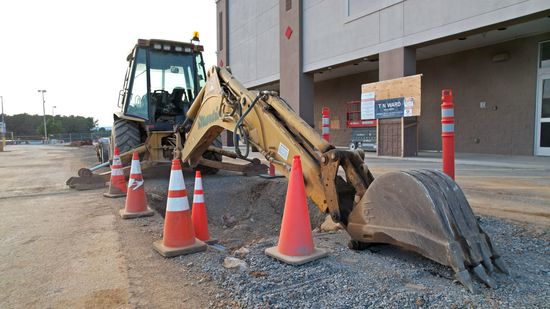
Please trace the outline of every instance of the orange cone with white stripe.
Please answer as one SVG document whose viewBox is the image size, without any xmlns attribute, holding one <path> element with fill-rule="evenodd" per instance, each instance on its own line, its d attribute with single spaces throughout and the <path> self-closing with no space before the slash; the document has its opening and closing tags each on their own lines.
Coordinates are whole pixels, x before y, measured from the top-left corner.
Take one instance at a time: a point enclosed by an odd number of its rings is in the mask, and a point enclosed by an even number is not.
<svg viewBox="0 0 550 309">
<path fill-rule="evenodd" d="M 206 244 L 195 238 L 195 233 L 191 218 L 191 211 L 189 204 L 181 166 L 179 159 L 174 159 L 172 163 L 169 185 L 168 197 L 165 216 L 163 239 L 153 243 L 153 248 L 165 257 L 172 257 L 206 250 Z"/>
<path fill-rule="evenodd" d="M 125 208 L 120 210 L 120 214 L 123 219 L 128 219 L 153 215 L 153 211 L 148 208 L 146 198 L 144 187 L 144 182 L 141 171 L 139 156 L 137 152 L 133 152 L 130 174 L 127 190 L 127 196 L 125 206 Z"/>
<path fill-rule="evenodd" d="M 274 247 L 267 248 L 265 251 L 267 255 L 289 264 L 298 265 L 303 264 L 328 255 L 328 251 L 324 249 L 315 247 L 312 236 L 308 210 L 300 156 L 294 156 L 288 182 L 288 186 L 278 245 Z"/>
<path fill-rule="evenodd" d="M 120 155 L 119 148 L 114 148 L 114 153 L 111 168 L 111 176 L 109 186 L 109 190 L 103 194 L 105 197 L 114 198 L 126 196 L 126 183 L 124 175 L 122 163 L 119 156 Z"/>
<path fill-rule="evenodd" d="M 209 244 L 217 243 L 217 240 L 211 239 L 209 234 L 207 214 L 206 209 L 204 197 L 204 190 L 203 188 L 201 172 L 197 169 L 195 177 L 195 181 L 193 201 L 192 212 L 192 220 L 194 228 L 196 238 Z"/>
</svg>

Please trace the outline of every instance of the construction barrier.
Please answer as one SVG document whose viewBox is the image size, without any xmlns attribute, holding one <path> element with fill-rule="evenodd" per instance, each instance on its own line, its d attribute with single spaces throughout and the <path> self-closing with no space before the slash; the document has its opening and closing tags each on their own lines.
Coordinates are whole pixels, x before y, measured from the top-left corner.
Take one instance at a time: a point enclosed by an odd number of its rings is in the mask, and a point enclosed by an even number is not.
<svg viewBox="0 0 550 309">
<path fill-rule="evenodd" d="M 454 112 L 453 95 L 451 89 L 442 90 L 441 118 L 442 128 L 442 152 L 443 172 L 453 179 L 455 179 L 455 169 L 454 146 Z"/>
<path fill-rule="evenodd" d="M 206 244 L 195 238 L 195 234 L 187 194 L 181 166 L 179 159 L 172 160 L 172 164 L 169 183 L 168 198 L 166 208 L 163 235 L 163 239 L 153 243 L 154 249 L 160 254 L 165 257 L 172 257 L 206 250 Z"/>
<path fill-rule="evenodd" d="M 272 162 L 269 165 L 268 174 L 260 174 L 259 176 L 263 178 L 270 179 L 277 178 L 281 178 L 285 176 L 276 174 L 275 167 Z"/>
<path fill-rule="evenodd" d="M 328 250 L 317 248 L 314 245 L 306 200 L 306 196 L 301 164 L 300 156 L 294 156 L 289 178 L 288 186 L 278 245 L 274 247 L 267 248 L 265 252 L 267 255 L 289 264 L 298 265 L 306 263 L 328 255 Z"/>
<path fill-rule="evenodd" d="M 196 238 L 209 244 L 217 243 L 217 240 L 211 238 L 209 234 L 207 214 L 205 200 L 204 195 L 204 191 L 201 172 L 197 169 L 195 176 L 195 182 L 193 199 L 192 212 L 192 220 Z"/>
<path fill-rule="evenodd" d="M 328 107 L 323 107 L 322 112 L 322 137 L 327 141 L 331 140 L 330 139 L 330 111 Z"/>
<path fill-rule="evenodd" d="M 125 208 L 120 210 L 120 214 L 123 219 L 129 219 L 147 216 L 151 216 L 155 213 L 149 208 L 148 209 L 144 186 L 144 182 L 141 171 L 139 156 L 137 152 L 134 152 L 132 159 L 130 173 L 127 190 Z"/>
<path fill-rule="evenodd" d="M 108 192 L 103 194 L 105 197 L 114 198 L 126 196 L 126 192 L 127 188 L 122 163 L 120 159 L 120 152 L 118 147 L 114 148 L 114 153 L 111 168 L 111 175 L 110 179 Z"/>
</svg>

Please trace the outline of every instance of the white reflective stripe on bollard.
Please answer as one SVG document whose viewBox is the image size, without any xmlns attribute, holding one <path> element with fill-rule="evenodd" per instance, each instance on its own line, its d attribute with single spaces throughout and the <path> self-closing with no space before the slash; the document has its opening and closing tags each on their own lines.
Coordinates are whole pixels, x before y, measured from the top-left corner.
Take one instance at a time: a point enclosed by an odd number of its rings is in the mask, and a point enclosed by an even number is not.
<svg viewBox="0 0 550 309">
<path fill-rule="evenodd" d="M 448 109 L 444 109 L 440 110 L 442 111 L 442 117 L 454 117 L 454 109 L 450 108 L 446 108 Z"/>
<path fill-rule="evenodd" d="M 442 124 L 442 132 L 445 133 L 454 132 L 454 124 Z"/>
</svg>

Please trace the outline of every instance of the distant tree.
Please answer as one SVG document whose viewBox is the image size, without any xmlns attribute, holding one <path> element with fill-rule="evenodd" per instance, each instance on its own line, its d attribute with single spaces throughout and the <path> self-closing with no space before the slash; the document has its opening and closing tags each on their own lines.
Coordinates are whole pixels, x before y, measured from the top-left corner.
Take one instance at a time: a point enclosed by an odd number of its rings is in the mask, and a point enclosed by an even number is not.
<svg viewBox="0 0 550 309">
<path fill-rule="evenodd" d="M 6 126 L 8 131 L 13 131 L 17 135 L 35 135 L 38 125 L 42 123 L 42 118 L 35 115 L 30 115 L 26 114 L 19 114 L 11 116 L 7 115 L 5 116 L 6 120 Z"/>
<path fill-rule="evenodd" d="M 56 134 L 63 133 L 62 124 L 61 126 L 61 121 L 54 119 L 50 117 L 50 119 L 47 119 L 46 128 L 47 126 L 47 133 L 50 134 Z M 44 129 L 43 124 L 42 124 L 38 126 L 37 130 L 36 130 L 38 134 L 43 135 L 44 133 Z"/>
<path fill-rule="evenodd" d="M 54 117 L 46 115 L 48 133 L 54 134 L 61 133 L 87 133 L 98 124 L 92 117 L 72 116 L 62 116 L 58 115 Z M 18 136 L 43 134 L 43 116 L 39 115 L 30 115 L 25 113 L 10 116 L 6 114 L 6 125 L 8 131 L 12 131 Z"/>
</svg>

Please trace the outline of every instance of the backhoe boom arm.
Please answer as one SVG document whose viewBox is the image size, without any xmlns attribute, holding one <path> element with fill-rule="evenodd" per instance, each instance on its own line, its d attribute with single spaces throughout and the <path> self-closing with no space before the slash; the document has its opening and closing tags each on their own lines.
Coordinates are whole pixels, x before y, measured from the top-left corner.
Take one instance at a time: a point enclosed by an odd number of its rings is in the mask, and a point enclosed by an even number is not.
<svg viewBox="0 0 550 309">
<path fill-rule="evenodd" d="M 235 151 L 239 157 L 246 157 L 251 146 L 256 147 L 275 167 L 278 172 L 288 177 L 292 160 L 295 155 L 301 156 L 306 193 L 321 211 L 330 214 L 334 221 L 342 223 L 351 237 L 350 248 L 360 249 L 369 243 L 387 243 L 411 250 L 442 264 L 452 267 L 458 280 L 471 290 L 475 290 L 470 273 L 492 288 L 497 285 L 490 275 L 495 268 L 507 272 L 498 252 L 492 244 L 489 237 L 479 225 L 462 191 L 454 181 L 439 171 L 425 170 L 387 173 L 375 180 L 364 161 L 364 153 L 360 150 L 350 151 L 336 149 L 294 112 L 286 102 L 273 91 L 249 91 L 224 68 L 212 67 L 207 74 L 207 81 L 188 111 L 186 123 L 177 128 L 178 145 L 174 155 L 192 166 L 198 165 L 204 152 L 224 129 L 234 132 L 236 146 Z M 237 135 L 245 146 L 244 155 L 238 145 Z"/>
<path fill-rule="evenodd" d="M 364 194 L 373 177 L 364 164 L 361 150 L 353 152 L 337 150 L 325 140 L 290 108 L 288 104 L 273 91 L 249 91 L 225 69 L 213 67 L 208 73 L 207 83 L 192 105 L 186 117 L 194 122 L 187 134 L 181 155 L 182 161 L 188 162 L 193 166 L 199 163 L 202 154 L 223 129 L 239 134 L 240 139 L 256 147 L 275 167 L 278 172 L 287 176 L 291 166 L 293 155 L 300 155 L 302 163 L 307 194 L 322 212 L 330 212 L 336 221 L 347 223 L 347 216 L 351 212 L 353 199 L 341 199 L 345 205 L 339 205 L 338 192 L 344 190 L 348 193 L 354 189 L 360 197 Z M 336 181 L 339 166 L 343 167 L 350 182 L 345 185 L 343 179 Z"/>
</svg>

